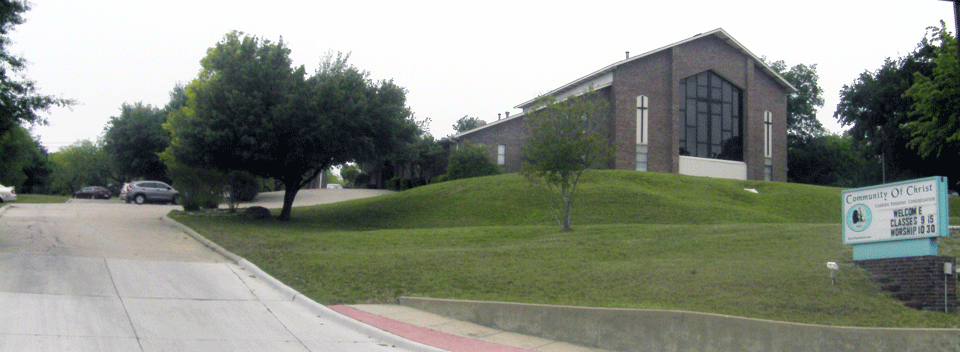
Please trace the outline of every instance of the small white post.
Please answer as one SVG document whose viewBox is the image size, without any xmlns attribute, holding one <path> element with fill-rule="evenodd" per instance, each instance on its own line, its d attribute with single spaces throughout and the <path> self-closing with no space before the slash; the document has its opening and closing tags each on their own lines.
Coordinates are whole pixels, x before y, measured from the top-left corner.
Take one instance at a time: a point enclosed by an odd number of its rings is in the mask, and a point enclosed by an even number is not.
<svg viewBox="0 0 960 352">
<path fill-rule="evenodd" d="M 826 265 L 830 271 L 830 276 L 832 284 L 833 285 L 835 286 L 835 271 L 839 269 L 838 265 L 834 262 L 827 262 Z"/>
<path fill-rule="evenodd" d="M 949 276 L 953 274 L 953 264 L 947 261 L 944 265 L 944 272 L 945 276 L 944 287 L 944 307 L 945 313 L 949 313 L 948 309 L 949 303 L 948 296 L 949 298 L 948 291 L 948 284 Z"/>
</svg>

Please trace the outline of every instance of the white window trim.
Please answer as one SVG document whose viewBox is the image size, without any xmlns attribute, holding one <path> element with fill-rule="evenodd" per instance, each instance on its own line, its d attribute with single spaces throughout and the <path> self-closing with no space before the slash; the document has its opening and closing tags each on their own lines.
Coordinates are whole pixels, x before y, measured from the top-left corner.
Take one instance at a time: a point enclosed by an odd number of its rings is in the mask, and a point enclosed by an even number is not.
<svg viewBox="0 0 960 352">
<path fill-rule="evenodd" d="M 644 145 L 648 144 L 648 132 L 649 128 L 648 123 L 648 115 L 649 105 L 648 96 L 641 95 L 637 97 L 637 117 L 636 136 L 638 145 Z"/>
<path fill-rule="evenodd" d="M 764 111 L 764 156 L 768 158 L 772 158 L 772 140 L 773 136 L 772 131 L 773 119 L 771 111 Z"/>
<path fill-rule="evenodd" d="M 506 146 L 502 144 L 499 144 L 497 148 L 498 153 L 497 156 L 497 161 L 498 165 L 505 165 L 505 158 Z"/>
</svg>

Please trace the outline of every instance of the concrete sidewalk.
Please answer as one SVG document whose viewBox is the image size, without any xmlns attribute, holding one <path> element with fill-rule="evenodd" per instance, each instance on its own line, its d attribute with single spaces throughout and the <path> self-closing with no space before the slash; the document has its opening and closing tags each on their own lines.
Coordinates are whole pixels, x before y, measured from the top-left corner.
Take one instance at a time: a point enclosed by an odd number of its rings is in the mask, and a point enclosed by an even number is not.
<svg viewBox="0 0 960 352">
<path fill-rule="evenodd" d="M 398 305 L 360 305 L 327 307 L 319 304 L 280 282 L 251 263 L 201 236 L 191 229 L 164 216 L 163 221 L 173 224 L 205 246 L 222 255 L 274 288 L 312 314 L 332 318 L 337 315 L 366 327 L 359 330 L 395 345 L 414 346 L 418 344 L 454 352 L 516 352 L 529 351 L 552 352 L 607 352 L 606 350 L 596 349 L 488 328 L 475 324 L 456 320 Z M 307 190 L 298 194 L 296 205 L 301 206 L 369 197 L 389 193 L 383 191 L 351 192 L 343 190 Z M 240 206 L 258 205 L 270 208 L 282 206 L 282 198 L 278 191 L 259 195 L 255 202 Z M 411 341 L 414 345 L 404 344 L 403 340 Z M 383 335 L 392 335 L 398 338 L 389 338 Z M 372 333 L 371 329 L 382 333 Z"/>
</svg>

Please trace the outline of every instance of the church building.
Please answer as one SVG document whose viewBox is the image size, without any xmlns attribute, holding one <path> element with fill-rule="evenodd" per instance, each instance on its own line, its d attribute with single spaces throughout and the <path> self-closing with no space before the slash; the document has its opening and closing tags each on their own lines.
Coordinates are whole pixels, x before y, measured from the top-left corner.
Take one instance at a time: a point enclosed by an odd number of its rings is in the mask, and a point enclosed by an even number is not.
<svg viewBox="0 0 960 352">
<path fill-rule="evenodd" d="M 613 162 L 606 168 L 748 180 L 787 181 L 786 112 L 788 95 L 797 91 L 794 87 L 721 28 L 640 55 L 629 57 L 546 93 L 560 100 L 594 90 L 600 98 L 606 100 L 610 117 L 605 133 L 614 151 Z M 505 172 L 519 172 L 521 165 L 521 151 L 526 139 L 523 123 L 524 114 L 536 107 L 537 98 L 517 105 L 521 112 L 455 135 L 451 138 L 454 143 L 482 144 Z"/>
</svg>

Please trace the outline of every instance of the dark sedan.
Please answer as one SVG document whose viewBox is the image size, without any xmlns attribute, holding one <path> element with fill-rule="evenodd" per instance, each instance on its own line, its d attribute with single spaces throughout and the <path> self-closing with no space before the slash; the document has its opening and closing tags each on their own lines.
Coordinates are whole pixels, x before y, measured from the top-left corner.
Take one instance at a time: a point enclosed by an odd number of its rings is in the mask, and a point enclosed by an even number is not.
<svg viewBox="0 0 960 352">
<path fill-rule="evenodd" d="M 107 189 L 103 187 L 97 186 L 88 186 L 74 192 L 74 197 L 77 198 L 103 199 L 109 199 L 111 196 L 111 192 Z"/>
</svg>

